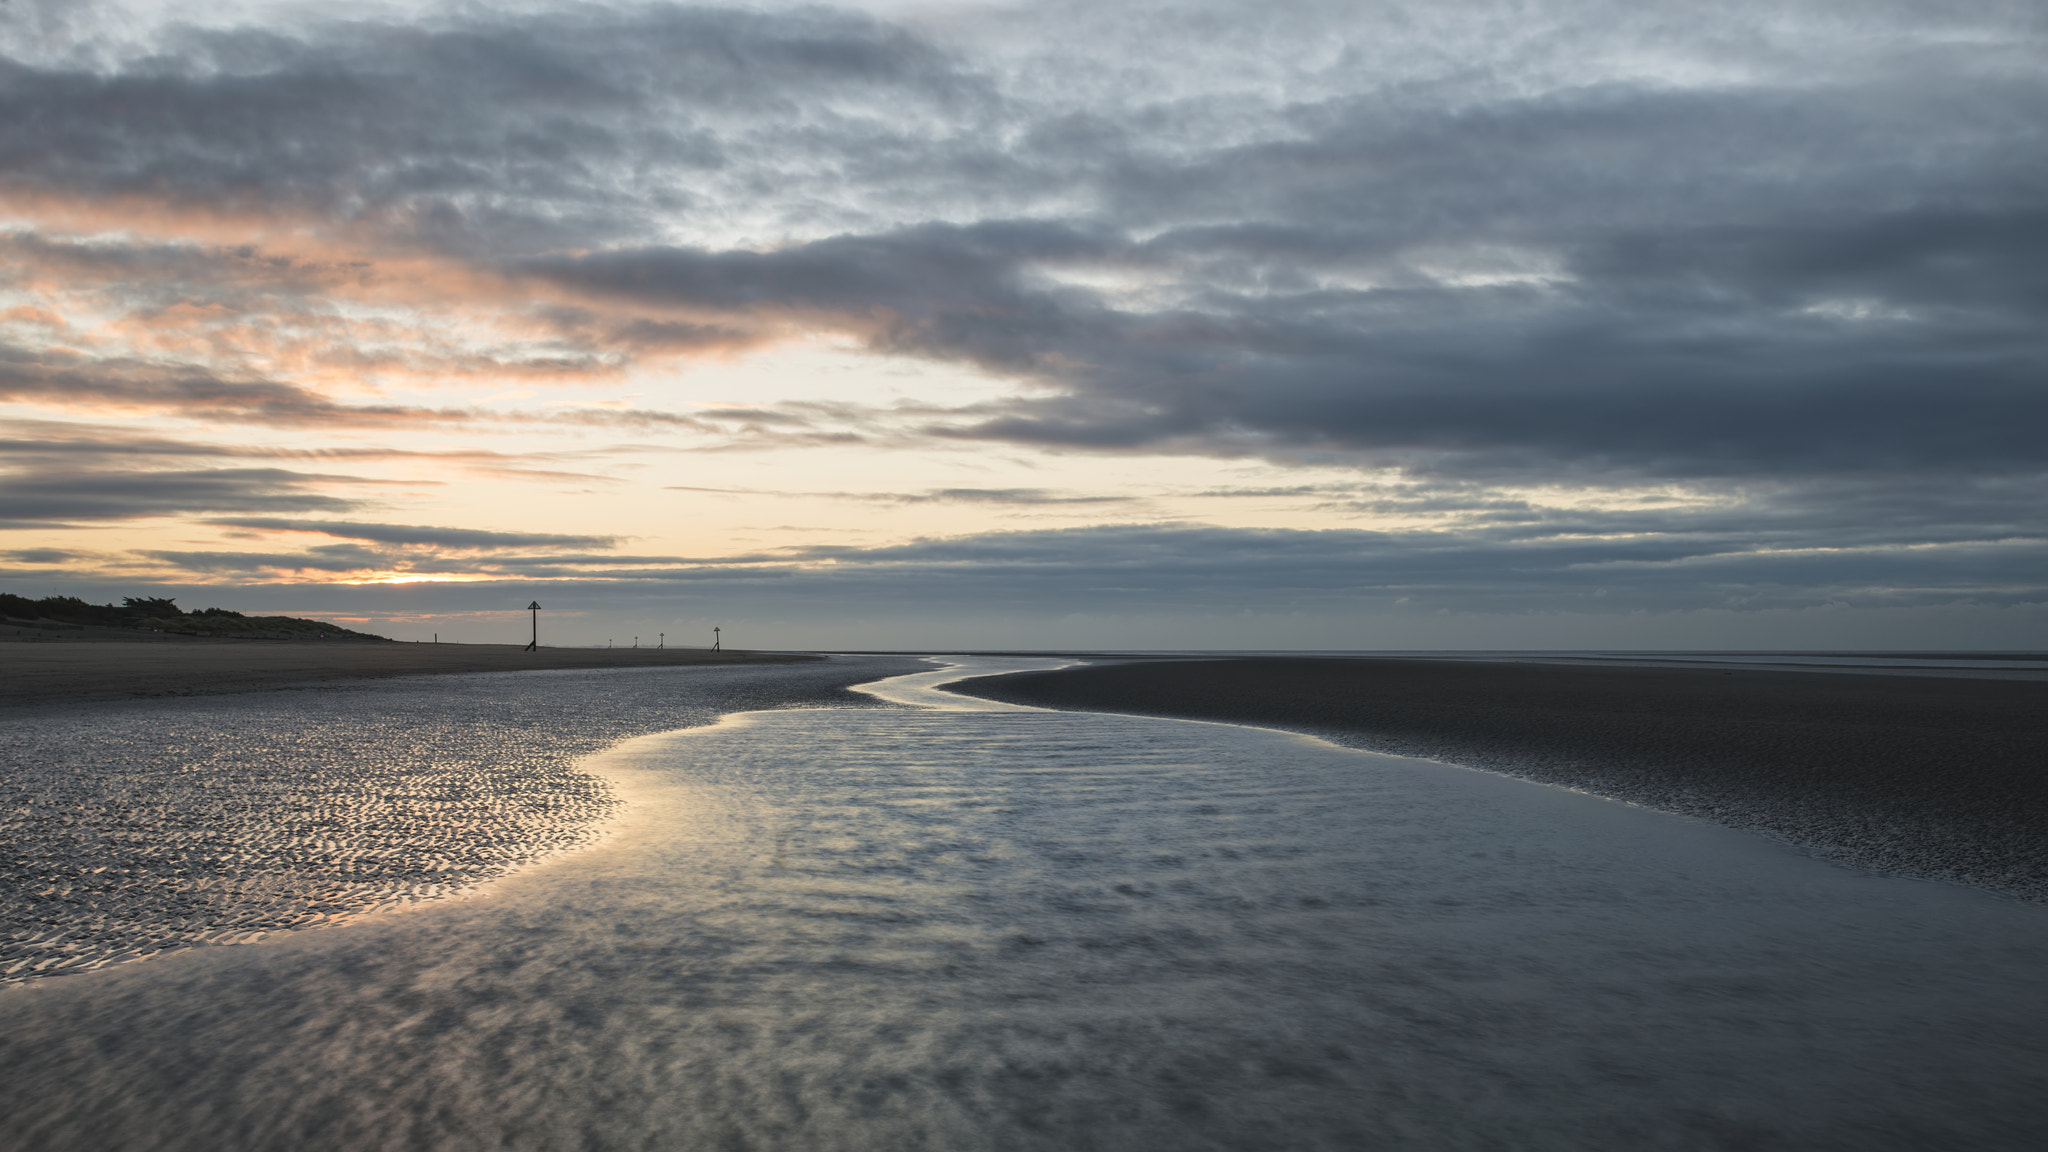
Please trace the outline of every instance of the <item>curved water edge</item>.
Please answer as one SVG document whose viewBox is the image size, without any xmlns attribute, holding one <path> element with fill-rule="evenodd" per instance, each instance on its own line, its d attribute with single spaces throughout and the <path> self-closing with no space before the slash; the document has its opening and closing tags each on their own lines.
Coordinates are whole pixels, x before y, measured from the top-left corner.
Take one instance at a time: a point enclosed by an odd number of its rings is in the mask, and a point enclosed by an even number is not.
<svg viewBox="0 0 2048 1152">
<path fill-rule="evenodd" d="M 594 844 L 618 806 L 604 784 L 575 767 L 575 760 L 625 738 L 712 722 L 721 712 L 807 703 L 862 704 L 846 685 L 915 664 L 909 660 L 841 659 L 826 664 L 495 673 L 382 680 L 237 695 L 22 709 L 0 719 L 0 950 L 0 987 L 83 972 L 190 948 L 246 943 L 472 893 L 498 878 Z"/>
<path fill-rule="evenodd" d="M 801 708 L 780 708 L 771 710 L 729 712 L 708 724 L 661 731 L 627 739 L 573 761 L 573 770 L 605 783 L 615 801 L 602 817 L 583 826 L 579 843 L 541 851 L 502 873 L 482 879 L 465 888 L 440 892 L 427 899 L 404 899 L 364 910 L 349 919 L 419 910 L 436 901 L 482 897 L 520 876 L 609 846 L 612 841 L 645 834 L 651 816 L 659 806 L 676 804 L 674 787 L 660 769 L 677 737 L 744 731 L 757 717 Z M 930 672 L 895 675 L 878 680 L 846 685 L 849 691 L 895 706 L 953 712 L 1039 712 L 1043 709 L 944 693 L 943 685 L 974 675 L 990 674 L 983 666 L 1003 672 L 1051 670 L 1074 665 L 1074 660 L 1021 661 L 1012 659 L 981 661 L 971 657 L 931 657 L 923 661 L 940 666 Z"/>
<path fill-rule="evenodd" d="M 1043 712 L 1047 709 L 945 692 L 944 685 L 972 677 L 1020 672 L 1052 671 L 1088 663 L 1082 660 L 1059 658 L 1036 659 L 1000 657 L 934 656 L 924 661 L 939 666 L 931 671 L 892 676 L 885 679 L 851 686 L 853 691 L 896 705 L 947 712 Z"/>
<path fill-rule="evenodd" d="M 0 1135 L 17 1146 L 900 1149 L 2031 1148 L 2048 1121 L 2042 1092 L 2048 917 L 2032 906 L 1830 866 L 1751 836 L 1507 777 L 1355 751 L 1294 734 L 1230 725 L 1018 709 L 953 697 L 948 707 L 757 711 L 620 743 L 585 764 L 631 792 L 626 818 L 602 845 L 501 881 L 486 899 L 445 903 L 249 948 L 215 949 L 35 986 L 0 1003 Z M 893 702 L 969 669 L 945 668 L 868 689 Z"/>
<path fill-rule="evenodd" d="M 1582 790 L 1765 835 L 1846 864 L 1919 879 L 1967 885 L 2048 904 L 2048 794 L 2041 789 L 2039 766 L 2048 756 L 2047 712 L 2037 684 L 1949 679 L 1536 666 L 1505 662 L 1292 659 L 1114 663 L 1052 674 L 988 677 L 949 686 L 948 690 L 1036 706 L 1241 723 L 1314 733 L 1362 750 L 1436 759 Z"/>
</svg>

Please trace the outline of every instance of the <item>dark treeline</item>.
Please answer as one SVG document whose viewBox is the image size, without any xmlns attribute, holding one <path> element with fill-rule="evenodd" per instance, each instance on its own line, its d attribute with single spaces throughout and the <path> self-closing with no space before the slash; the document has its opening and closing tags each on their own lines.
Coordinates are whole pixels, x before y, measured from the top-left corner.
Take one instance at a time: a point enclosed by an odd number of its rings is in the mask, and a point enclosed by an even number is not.
<svg viewBox="0 0 2048 1152">
<path fill-rule="evenodd" d="M 256 638 L 339 638 L 379 640 L 384 638 L 351 631 L 327 622 L 280 616 L 252 616 L 215 606 L 187 613 L 170 598 L 124 597 L 121 604 L 94 604 L 73 596 L 53 596 L 36 599 L 0 592 L 0 617 L 22 624 L 115 628 L 200 636 L 234 636 Z"/>
</svg>

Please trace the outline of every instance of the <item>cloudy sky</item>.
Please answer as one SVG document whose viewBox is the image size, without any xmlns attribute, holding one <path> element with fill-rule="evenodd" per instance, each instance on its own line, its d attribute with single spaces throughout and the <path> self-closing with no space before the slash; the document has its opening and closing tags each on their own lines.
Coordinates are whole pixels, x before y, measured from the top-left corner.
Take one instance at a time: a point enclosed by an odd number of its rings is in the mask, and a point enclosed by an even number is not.
<svg viewBox="0 0 2048 1152">
<path fill-rule="evenodd" d="M 1584 0 L 784 5 L 499 4 L 210 4 L 44 0 L 0 0 L 0 588 L 21 594 L 142 595 L 335 619 L 407 639 L 522 640 L 524 604 L 539 598 L 551 642 L 706 641 L 714 623 L 742 646 L 1551 647 L 2048 647 L 2048 12 L 2037 3 Z"/>
</svg>

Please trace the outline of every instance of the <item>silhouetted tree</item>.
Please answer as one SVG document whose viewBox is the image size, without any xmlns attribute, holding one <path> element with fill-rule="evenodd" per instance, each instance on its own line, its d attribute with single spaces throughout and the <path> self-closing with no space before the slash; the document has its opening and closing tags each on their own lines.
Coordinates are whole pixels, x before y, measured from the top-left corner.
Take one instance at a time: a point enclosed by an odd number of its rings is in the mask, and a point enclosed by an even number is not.
<svg viewBox="0 0 2048 1152">
<path fill-rule="evenodd" d="M 132 615 L 147 618 L 171 618 L 185 614 L 175 606 L 175 600 L 170 598 L 149 598 L 123 597 L 124 608 Z"/>
</svg>

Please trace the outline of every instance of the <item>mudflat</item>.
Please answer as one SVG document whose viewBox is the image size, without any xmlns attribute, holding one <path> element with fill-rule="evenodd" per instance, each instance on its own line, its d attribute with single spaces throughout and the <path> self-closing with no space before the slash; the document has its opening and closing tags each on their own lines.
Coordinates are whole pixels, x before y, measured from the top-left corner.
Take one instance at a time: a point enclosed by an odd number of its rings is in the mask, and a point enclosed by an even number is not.
<svg viewBox="0 0 2048 1152">
<path fill-rule="evenodd" d="M 433 674 L 696 665 L 810 662 L 819 658 L 808 654 L 668 648 L 543 648 L 529 653 L 520 645 L 501 645 L 216 639 L 159 637 L 142 639 L 0 637 L 0 707 L 250 691 L 343 680 Z"/>
<path fill-rule="evenodd" d="M 1363 749 L 1442 760 L 1562 785 L 1769 834 L 1841 861 L 1891 872 L 1964 882 L 2035 900 L 2048 900 L 2048 682 L 1718 668 L 1596 667 L 1419 659 L 1241 658 L 1116 664 L 979 679 L 951 686 L 968 694 L 1036 706 L 1244 723 L 1307 732 Z"/>
</svg>

